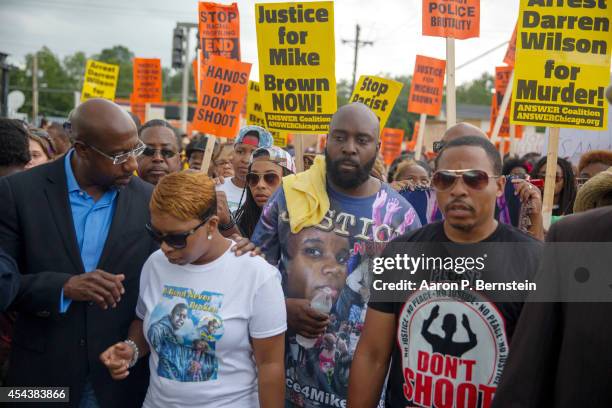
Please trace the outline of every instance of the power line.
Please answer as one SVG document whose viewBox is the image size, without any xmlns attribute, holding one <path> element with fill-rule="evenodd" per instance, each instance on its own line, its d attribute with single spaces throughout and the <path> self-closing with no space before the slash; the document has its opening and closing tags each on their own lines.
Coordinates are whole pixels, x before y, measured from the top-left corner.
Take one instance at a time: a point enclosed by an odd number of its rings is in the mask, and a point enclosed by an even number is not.
<svg viewBox="0 0 612 408">
<path fill-rule="evenodd" d="M 473 58 L 462 64 L 456 67 L 455 70 L 456 71 L 480 59 L 486 56 L 509 43 L 509 41 L 506 41 L 502 43 L 478 56 Z"/>
<path fill-rule="evenodd" d="M 374 41 L 361 41 L 359 37 L 360 37 L 360 28 L 359 24 L 356 24 L 356 33 L 355 40 L 348 40 L 342 39 L 342 44 L 354 44 L 354 58 L 353 73 L 353 77 L 352 88 L 355 89 L 356 81 L 356 75 L 358 56 L 358 52 L 359 48 L 365 46 L 370 45 L 374 45 Z"/>
</svg>

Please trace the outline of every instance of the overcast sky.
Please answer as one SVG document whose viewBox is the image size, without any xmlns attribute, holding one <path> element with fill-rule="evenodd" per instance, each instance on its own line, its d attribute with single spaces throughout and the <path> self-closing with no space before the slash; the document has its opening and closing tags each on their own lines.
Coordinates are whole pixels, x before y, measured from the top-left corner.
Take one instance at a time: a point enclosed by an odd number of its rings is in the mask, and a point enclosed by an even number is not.
<svg viewBox="0 0 612 408">
<path fill-rule="evenodd" d="M 61 57 L 81 50 L 90 55 L 113 45 L 125 45 L 138 57 L 161 58 L 163 66 L 170 66 L 172 31 L 177 21 L 197 22 L 197 0 L 107 0 L 103 1 L 85 0 L 0 0 L 0 52 L 10 53 L 9 62 L 18 65 L 23 64 L 25 55 L 46 46 Z M 394 75 L 411 75 L 414 68 L 415 55 L 419 54 L 445 59 L 445 39 L 436 37 L 422 37 L 421 32 L 421 0 L 335 0 L 336 79 L 352 79 L 353 47 L 342 44 L 342 39 L 354 39 L 356 23 L 361 25 L 361 39 L 375 41 L 374 45 L 360 49 L 357 75 L 387 73 Z M 509 40 L 518 14 L 519 0 L 481 0 L 481 27 L 480 38 L 460 41 L 456 41 L 456 66 L 460 65 Z M 256 0 L 238 0 L 241 23 L 241 51 L 243 60 L 253 63 L 251 79 L 258 80 L 257 51 L 254 6 Z M 483 71 L 494 72 L 495 65 L 501 65 L 506 47 L 502 46 L 487 56 L 457 71 L 457 84 L 479 77 Z M 195 47 L 195 32 L 191 42 Z"/>
</svg>

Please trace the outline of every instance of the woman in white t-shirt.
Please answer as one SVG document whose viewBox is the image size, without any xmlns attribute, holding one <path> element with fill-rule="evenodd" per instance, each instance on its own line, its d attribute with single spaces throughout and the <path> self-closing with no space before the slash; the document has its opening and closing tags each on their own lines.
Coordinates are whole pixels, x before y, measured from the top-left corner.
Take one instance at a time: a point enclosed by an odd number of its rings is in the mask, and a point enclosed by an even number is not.
<svg viewBox="0 0 612 408">
<path fill-rule="evenodd" d="M 215 185 L 204 173 L 188 171 L 165 176 L 156 186 L 150 204 L 151 224 L 146 227 L 162 248 L 150 256 L 142 270 L 136 317 L 129 330 L 128 339 L 112 346 L 99 356 L 115 380 L 125 379 L 136 361 L 150 352 L 150 382 L 144 407 L 282 407 L 284 403 L 284 333 L 286 329 L 286 312 L 279 272 L 260 257 L 236 256 L 230 250 L 234 242 L 220 235 L 217 226 Z"/>
</svg>

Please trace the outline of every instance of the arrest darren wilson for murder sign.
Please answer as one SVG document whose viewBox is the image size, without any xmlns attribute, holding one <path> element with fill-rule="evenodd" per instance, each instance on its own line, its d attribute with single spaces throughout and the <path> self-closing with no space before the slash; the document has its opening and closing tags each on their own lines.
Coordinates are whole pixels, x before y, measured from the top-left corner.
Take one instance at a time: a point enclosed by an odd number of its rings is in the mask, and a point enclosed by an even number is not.
<svg viewBox="0 0 612 408">
<path fill-rule="evenodd" d="M 291 132 L 320 134 L 328 131 L 330 119 L 337 107 L 336 92 L 333 2 L 299 2 L 297 3 L 268 3 L 255 5 L 260 81 L 260 93 L 262 106 L 268 128 L 274 130 Z"/>
<path fill-rule="evenodd" d="M 511 109 L 511 123 L 518 124 L 603 130 L 607 129 L 607 114 L 608 106 L 604 94 L 610 76 L 610 47 L 612 40 L 610 25 L 612 14 L 612 2 L 605 0 L 521 0 L 517 33 L 516 60 Z"/>
</svg>

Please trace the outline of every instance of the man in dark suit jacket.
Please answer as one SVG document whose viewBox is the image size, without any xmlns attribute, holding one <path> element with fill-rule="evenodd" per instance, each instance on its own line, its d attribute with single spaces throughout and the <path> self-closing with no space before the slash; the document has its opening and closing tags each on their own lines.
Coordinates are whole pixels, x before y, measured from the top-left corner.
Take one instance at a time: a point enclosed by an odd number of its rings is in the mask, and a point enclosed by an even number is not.
<svg viewBox="0 0 612 408">
<path fill-rule="evenodd" d="M 568 302 L 526 303 L 524 308 L 510 348 L 509 359 L 493 402 L 493 408 L 510 407 L 568 407 L 612 407 L 612 297 L 610 289 L 610 300 L 606 302 Z M 603 207 L 563 218 L 552 226 L 547 236 L 549 242 L 599 243 L 612 241 L 612 207 Z M 560 255 L 556 252 L 557 261 L 545 258 L 543 270 L 562 280 L 566 274 L 561 264 L 568 255 Z M 591 262 L 579 254 L 577 247 L 575 256 L 582 259 L 586 266 Z M 607 279 L 612 283 L 612 273 Z M 547 284 L 553 283 L 548 279 Z M 552 264 L 556 266 L 547 268 Z"/>
<path fill-rule="evenodd" d="M 148 369 L 144 360 L 132 369 L 130 378 L 121 382 L 114 382 L 97 357 L 109 346 L 126 338 L 129 325 L 133 320 L 139 289 L 139 276 L 144 262 L 157 247 L 146 232 L 145 225 L 149 220 L 148 206 L 153 187 L 132 175 L 137 168 L 136 157 L 145 147 L 139 140 L 134 122 L 118 105 L 106 100 L 92 99 L 79 106 L 71 116 L 71 135 L 75 142 L 74 149 L 55 161 L 0 180 L 0 246 L 18 262 L 21 275 L 20 290 L 12 306 L 18 313 L 14 334 L 6 386 L 70 386 L 70 406 L 93 407 L 134 407 L 142 405 L 148 382 Z"/>
<path fill-rule="evenodd" d="M 19 275 L 16 263 L 5 251 L 0 248 L 0 312 L 5 311 L 7 307 L 11 304 L 18 292 L 19 286 Z"/>
</svg>

